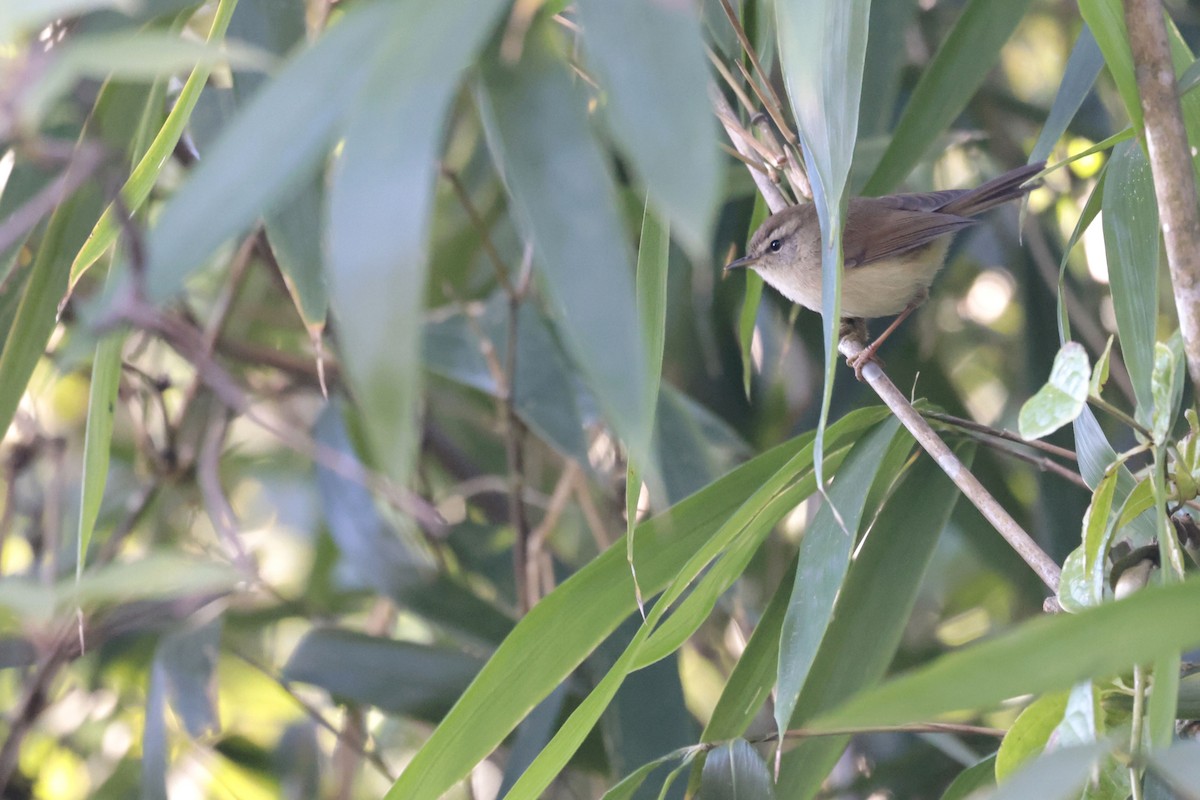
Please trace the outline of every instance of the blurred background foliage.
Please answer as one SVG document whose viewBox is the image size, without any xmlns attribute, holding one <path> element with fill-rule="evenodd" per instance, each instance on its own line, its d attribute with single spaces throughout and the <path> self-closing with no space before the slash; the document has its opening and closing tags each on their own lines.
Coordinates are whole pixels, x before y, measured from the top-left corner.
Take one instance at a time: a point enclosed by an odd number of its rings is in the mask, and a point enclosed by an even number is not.
<svg viewBox="0 0 1200 800">
<path fill-rule="evenodd" d="M 647 534 L 646 553 L 666 553 L 674 536 L 715 528 L 805 443 L 772 449 L 817 425 L 822 369 L 820 319 L 720 268 L 743 250 L 757 207 L 748 167 L 727 151 L 707 99 L 710 83 L 738 104 L 720 69 L 747 95 L 742 52 L 721 0 L 670 3 L 604 0 L 488 2 L 7 0 L 0 12 L 0 331 L 3 509 L 0 515 L 0 706 L 6 710 L 0 768 L 5 797 L 378 797 L 386 792 L 506 636 L 512 669 L 543 689 L 484 682 L 459 707 L 479 715 L 421 753 L 428 786 L 397 784 L 392 796 L 492 797 L 511 788 L 557 727 L 617 662 L 640 625 L 625 555 L 627 491 L 640 519 L 676 508 Z M 851 185 L 854 192 L 967 187 L 1027 161 L 1068 74 L 1086 80 L 1051 162 L 1079 153 L 1128 126 L 1127 109 L 1110 74 L 1067 69 L 1083 24 L 1076 3 L 1056 0 L 873 0 Z M 1098 152 L 1050 174 L 1030 198 L 1023 227 L 1013 206 L 959 237 L 930 301 L 881 352 L 894 383 L 951 414 L 1007 430 L 1049 373 L 1058 347 L 1059 266 L 1105 161 Z M 877 567 L 903 578 L 893 615 L 839 604 L 836 619 L 875 619 L 891 642 L 871 651 L 879 670 L 842 694 L 1011 629 L 1042 612 L 1041 583 L 882 415 L 846 417 L 876 400 L 839 367 L 826 466 L 857 470 L 859 514 L 896 548 Z M 703 574 L 683 634 L 643 660 L 569 750 L 544 797 L 598 797 L 635 769 L 715 731 L 732 673 L 760 619 L 779 626 L 802 540 L 822 524 L 811 491 L 782 483 L 756 540 Z M 833 740 L 781 797 L 923 797 L 961 797 L 1041 750 L 1066 708 L 1065 694 L 1041 694 L 959 716 L 979 732 L 887 732 Z M 1091 490 L 1030 460 L 1037 452 L 985 437 L 972 469 L 1059 564 L 1077 547 Z M 1117 328 L 1103 226 L 1092 223 L 1066 257 L 1062 293 L 1075 337 L 1096 360 Z M 768 796 L 772 697 L 760 690 L 727 741 L 690 780 L 710 797 L 729 797 L 728 775 L 751 776 L 735 796 Z M 781 97 L 771 1 L 734 2 Z M 647 601 L 664 588 L 691 551 L 638 570 Z M 513 633 L 528 608 L 591 563 L 568 597 Z M 1024 710 L 1029 739 L 993 766 L 997 739 Z M 1200 15 L 1194 4 L 1168 4 L 1183 41 L 1196 45 Z M 1118 355 L 1106 395 L 1133 409 L 1134 387 Z M 1129 427 L 1101 419 L 1118 453 L 1137 444 Z M 914 144 L 904 109 L 920 100 L 931 108 Z M 666 770 L 694 759 L 668 759 L 637 796 L 656 796 Z M 805 692 L 838 673 L 819 653 Z M 1126 797 L 1119 767 L 1092 796 Z M 1176 325 L 1164 310 L 1150 335 L 1165 341 Z M 511 700 L 514 732 L 488 713 Z M 973 437 L 955 427 L 946 435 L 961 450 Z M 800 694 L 805 719 L 827 708 Z M 731 483 L 719 477 L 765 452 Z M 1108 716 L 1129 720 L 1118 696 Z M 647 482 L 626 486 L 631 464 Z M 1049 441 L 1074 447 L 1065 429 Z"/>
</svg>

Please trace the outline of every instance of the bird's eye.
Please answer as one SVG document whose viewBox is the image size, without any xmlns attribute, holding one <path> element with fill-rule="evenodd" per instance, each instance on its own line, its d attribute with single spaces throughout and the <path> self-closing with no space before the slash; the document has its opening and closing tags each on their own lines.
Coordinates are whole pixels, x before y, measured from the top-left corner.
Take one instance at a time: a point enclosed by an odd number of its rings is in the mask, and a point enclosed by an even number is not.
<svg viewBox="0 0 1200 800">
<path fill-rule="evenodd" d="M 781 249 L 782 243 L 780 239 L 776 239 L 769 242 L 769 248 L 771 252 L 777 252 Z"/>
</svg>

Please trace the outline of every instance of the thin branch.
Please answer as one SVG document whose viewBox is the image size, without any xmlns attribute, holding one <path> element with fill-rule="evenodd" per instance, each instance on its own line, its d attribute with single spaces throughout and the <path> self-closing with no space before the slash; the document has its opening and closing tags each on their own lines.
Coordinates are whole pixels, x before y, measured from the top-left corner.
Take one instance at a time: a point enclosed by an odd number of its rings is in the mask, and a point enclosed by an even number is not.
<svg viewBox="0 0 1200 800">
<path fill-rule="evenodd" d="M 1184 347 L 1193 387 L 1200 393 L 1200 215 L 1191 154 L 1179 99 L 1165 20 L 1166 13 L 1161 0 L 1125 0 L 1125 17 L 1135 69 L 1139 97 L 1144 113 L 1144 135 L 1148 152 Z"/>
<path fill-rule="evenodd" d="M 863 369 L 863 377 L 917 441 L 934 459 L 955 484 L 1038 576 L 1052 592 L 1057 593 L 1061 571 L 1059 567 L 986 489 L 910 404 L 905 396 L 895 386 L 875 361 L 871 361 Z M 839 344 L 839 352 L 848 359 L 855 358 L 864 348 L 863 343 L 846 336 Z"/>
<path fill-rule="evenodd" d="M 769 75 L 765 72 L 751 43 L 737 15 L 728 0 L 721 0 L 722 7 L 741 45 L 769 96 L 769 100 L 764 103 L 786 141 L 793 145 L 797 142 L 797 138 L 782 117 L 782 103 L 771 84 Z"/>
<path fill-rule="evenodd" d="M 984 434 L 996 438 L 1020 444 L 1072 461 L 1077 461 L 1078 457 L 1074 451 L 1039 440 L 1026 440 L 1018 434 L 1004 429 L 1000 429 L 970 420 L 943 413 L 923 410 L 921 415 L 926 418 L 955 427 Z"/>
</svg>

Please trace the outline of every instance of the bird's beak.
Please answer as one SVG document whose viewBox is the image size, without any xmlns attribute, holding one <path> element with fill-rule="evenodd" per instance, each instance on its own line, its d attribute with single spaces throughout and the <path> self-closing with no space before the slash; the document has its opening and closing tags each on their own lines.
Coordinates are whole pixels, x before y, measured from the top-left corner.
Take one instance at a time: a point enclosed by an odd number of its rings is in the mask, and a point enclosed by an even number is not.
<svg viewBox="0 0 1200 800">
<path fill-rule="evenodd" d="M 750 267 L 757 263 L 758 259 L 755 257 L 748 255 L 731 262 L 724 267 L 724 271 Z"/>
</svg>

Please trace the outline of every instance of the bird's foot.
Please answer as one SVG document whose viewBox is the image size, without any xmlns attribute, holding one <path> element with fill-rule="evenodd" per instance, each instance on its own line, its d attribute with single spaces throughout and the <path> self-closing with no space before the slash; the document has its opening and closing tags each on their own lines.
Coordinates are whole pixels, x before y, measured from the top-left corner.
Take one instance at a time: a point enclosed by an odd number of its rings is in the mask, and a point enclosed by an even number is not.
<svg viewBox="0 0 1200 800">
<path fill-rule="evenodd" d="M 856 379 L 861 382 L 865 380 L 863 374 L 863 370 L 866 365 L 873 362 L 883 368 L 884 362 L 877 356 L 876 349 L 876 343 L 873 343 L 866 347 L 856 355 L 847 359 L 847 364 L 854 369 Z"/>
</svg>

